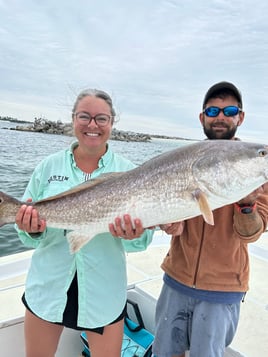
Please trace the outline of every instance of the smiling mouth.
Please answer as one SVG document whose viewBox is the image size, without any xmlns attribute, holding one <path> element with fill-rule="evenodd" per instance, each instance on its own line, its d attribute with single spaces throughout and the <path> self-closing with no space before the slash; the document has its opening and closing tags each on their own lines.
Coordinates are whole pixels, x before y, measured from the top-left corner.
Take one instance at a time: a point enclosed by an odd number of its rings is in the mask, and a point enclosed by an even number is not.
<svg viewBox="0 0 268 357">
<path fill-rule="evenodd" d="M 220 129 L 227 128 L 227 126 L 223 123 L 221 124 L 220 123 L 212 125 L 213 128 Z"/>
<path fill-rule="evenodd" d="M 97 133 L 94 133 L 86 132 L 85 135 L 88 136 L 93 137 L 97 137 L 101 134 Z"/>
</svg>

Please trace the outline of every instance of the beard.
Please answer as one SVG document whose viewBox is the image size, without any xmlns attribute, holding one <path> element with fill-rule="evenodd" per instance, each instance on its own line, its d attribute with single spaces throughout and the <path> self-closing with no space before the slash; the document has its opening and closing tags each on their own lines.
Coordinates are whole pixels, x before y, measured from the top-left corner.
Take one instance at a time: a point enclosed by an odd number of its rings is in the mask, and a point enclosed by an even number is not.
<svg viewBox="0 0 268 357">
<path fill-rule="evenodd" d="M 203 125 L 203 130 L 205 135 L 206 135 L 208 139 L 213 140 L 220 139 L 229 140 L 233 138 L 234 137 L 237 130 L 237 127 L 233 127 L 233 128 L 226 131 L 227 132 L 220 133 L 220 134 L 216 132 L 213 128 L 214 127 L 207 128 L 204 126 Z"/>
</svg>

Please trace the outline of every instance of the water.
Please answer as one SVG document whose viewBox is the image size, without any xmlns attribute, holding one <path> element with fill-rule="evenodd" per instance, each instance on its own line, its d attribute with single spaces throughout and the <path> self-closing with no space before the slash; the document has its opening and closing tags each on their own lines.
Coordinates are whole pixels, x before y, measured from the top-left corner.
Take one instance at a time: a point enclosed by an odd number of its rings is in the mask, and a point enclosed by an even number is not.
<svg viewBox="0 0 268 357">
<path fill-rule="evenodd" d="M 0 190 L 13 196 L 19 199 L 21 198 L 32 173 L 35 167 L 42 159 L 50 154 L 62 149 L 68 147 L 73 140 L 73 138 L 65 136 L 26 132 L 5 129 L 17 126 L 15 123 L 0 121 L 0 136 L 1 140 L 0 153 Z M 112 149 L 128 158 L 135 163 L 139 164 L 161 153 L 189 143 L 188 141 L 160 139 L 154 139 L 148 143 L 132 142 L 110 141 Z M 0 256 L 4 256 L 26 250 L 18 238 L 15 230 L 12 224 L 0 228 Z"/>
</svg>

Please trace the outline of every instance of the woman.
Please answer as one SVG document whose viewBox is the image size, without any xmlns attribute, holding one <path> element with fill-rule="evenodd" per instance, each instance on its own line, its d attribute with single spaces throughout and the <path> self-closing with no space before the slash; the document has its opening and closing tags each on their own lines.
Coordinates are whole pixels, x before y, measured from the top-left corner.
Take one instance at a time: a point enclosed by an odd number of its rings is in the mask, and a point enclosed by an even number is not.
<svg viewBox="0 0 268 357">
<path fill-rule="evenodd" d="M 120 357 L 123 329 L 123 320 L 126 308 L 126 292 L 127 284 L 124 245 L 133 243 L 114 237 L 117 236 L 127 239 L 142 237 L 133 241 L 134 250 L 142 250 L 151 242 L 152 232 L 148 231 L 144 232 L 141 222 L 137 219 L 133 230 L 128 214 L 124 218 L 125 229 L 122 228 L 121 221 L 117 218 L 110 226 L 111 233 L 99 234 L 74 255 L 70 254 L 65 230 L 46 228 L 46 222 L 39 217 L 37 210 L 30 206 L 23 205 L 17 213 L 16 222 L 20 238 L 25 245 L 35 248 L 26 282 L 25 294 L 22 299 L 26 307 L 25 326 L 26 357 L 51 357 L 55 355 L 60 336 L 64 327 L 86 330 L 92 357 L 101 357 L 105 356 Z M 80 93 L 75 102 L 72 114 L 74 133 L 77 139 L 70 148 L 51 155 L 42 161 L 35 169 L 24 195 L 24 199 L 38 200 L 64 191 L 89 179 L 94 178 L 105 172 L 125 171 L 135 167 L 130 161 L 112 152 L 108 144 L 115 116 L 112 100 L 104 91 L 88 89 Z"/>
</svg>

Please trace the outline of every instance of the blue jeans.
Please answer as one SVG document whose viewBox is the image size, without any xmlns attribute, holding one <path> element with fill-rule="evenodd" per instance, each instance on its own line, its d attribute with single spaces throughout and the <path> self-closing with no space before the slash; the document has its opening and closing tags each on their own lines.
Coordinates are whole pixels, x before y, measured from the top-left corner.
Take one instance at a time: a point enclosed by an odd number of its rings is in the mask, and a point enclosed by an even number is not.
<svg viewBox="0 0 268 357">
<path fill-rule="evenodd" d="M 240 310 L 240 303 L 230 304 L 226 304 L 212 303 L 191 298 L 178 292 L 164 283 L 156 308 L 156 313 L 155 338 L 153 346 L 153 354 L 158 357 L 170 357 L 173 355 L 180 355 L 190 349 L 190 357 L 223 357 L 225 349 L 232 341 L 236 331 L 238 323 Z"/>
</svg>

